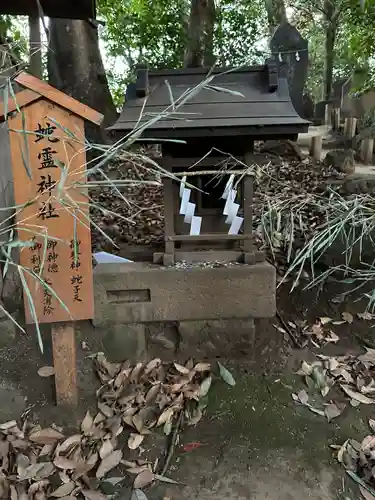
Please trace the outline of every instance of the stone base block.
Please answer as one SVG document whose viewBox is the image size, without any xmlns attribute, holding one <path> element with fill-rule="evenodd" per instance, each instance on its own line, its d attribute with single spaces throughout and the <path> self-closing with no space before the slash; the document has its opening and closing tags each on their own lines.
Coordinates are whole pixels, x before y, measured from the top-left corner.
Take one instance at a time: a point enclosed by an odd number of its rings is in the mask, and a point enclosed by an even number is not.
<svg viewBox="0 0 375 500">
<path fill-rule="evenodd" d="M 159 357 L 164 360 L 176 360 L 177 355 L 180 342 L 179 323 L 175 323 L 155 323 L 147 325 L 147 343 L 148 355 L 150 358 Z"/>
<path fill-rule="evenodd" d="M 185 359 L 191 357 L 196 359 L 220 357 L 234 359 L 247 358 L 253 350 L 255 335 L 254 319 L 248 319 L 246 320 L 230 320 L 198 321 L 184 322 L 180 323 L 179 328 L 180 341 L 178 351 L 178 356 Z"/>
<path fill-rule="evenodd" d="M 146 323 L 258 318 L 274 316 L 276 308 L 276 273 L 274 267 L 264 262 L 249 266 L 237 264 L 214 268 L 207 267 L 177 268 L 160 268 L 160 266 L 130 266 L 126 264 L 100 264 L 94 269 L 95 289 L 95 324 L 99 326 L 107 322 L 128 323 Z"/>
<path fill-rule="evenodd" d="M 135 362 L 145 360 L 147 357 L 146 330 L 145 325 L 133 323 L 134 324 L 111 324 L 108 329 L 102 341 L 105 352 L 109 359 L 114 362 L 120 362 L 128 359 Z"/>
</svg>

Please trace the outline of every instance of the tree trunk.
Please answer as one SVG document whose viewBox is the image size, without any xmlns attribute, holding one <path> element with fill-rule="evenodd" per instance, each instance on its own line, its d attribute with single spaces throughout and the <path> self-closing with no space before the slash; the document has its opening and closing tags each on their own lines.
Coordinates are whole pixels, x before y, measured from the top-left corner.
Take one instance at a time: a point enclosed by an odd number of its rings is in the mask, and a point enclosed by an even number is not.
<svg viewBox="0 0 375 500">
<path fill-rule="evenodd" d="M 334 57 L 335 57 L 334 50 L 336 35 L 336 26 L 331 24 L 326 28 L 325 39 L 325 53 L 324 76 L 324 83 L 323 100 L 329 100 L 331 96 L 332 88 L 333 75 Z"/>
<path fill-rule="evenodd" d="M 108 136 L 104 131 L 105 127 L 113 123 L 118 118 L 109 88 L 99 48 L 97 29 L 93 22 L 77 20 L 51 19 L 49 27 L 48 73 L 50 84 L 85 104 L 100 112 L 105 116 L 101 128 L 88 124 L 86 128 L 87 139 L 91 142 L 102 142 L 107 140 Z"/>
<path fill-rule="evenodd" d="M 270 36 L 272 36 L 275 31 L 279 25 L 288 22 L 285 4 L 284 0 L 265 0 L 265 5 L 267 12 Z"/>
<path fill-rule="evenodd" d="M 191 7 L 188 31 L 188 44 L 185 57 L 185 67 L 195 67 L 212 66 L 215 62 L 215 58 L 213 54 L 213 41 L 214 27 L 216 18 L 215 5 L 214 0 L 191 0 Z"/>
<path fill-rule="evenodd" d="M 337 29 L 337 13 L 335 13 L 335 7 L 332 0 L 325 0 L 324 4 L 325 20 L 326 24 L 325 29 L 325 50 L 324 75 L 323 100 L 330 100 L 332 90 L 333 72 L 334 61 L 335 55 L 334 51 Z"/>
</svg>

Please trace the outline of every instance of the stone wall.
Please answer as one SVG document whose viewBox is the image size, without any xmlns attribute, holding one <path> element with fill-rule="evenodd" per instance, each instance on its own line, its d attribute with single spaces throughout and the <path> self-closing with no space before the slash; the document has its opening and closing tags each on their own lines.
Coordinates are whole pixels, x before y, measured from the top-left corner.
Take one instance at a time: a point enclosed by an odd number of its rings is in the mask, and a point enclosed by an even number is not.
<svg viewBox="0 0 375 500">
<path fill-rule="evenodd" d="M 138 359 L 157 356 L 166 359 L 185 359 L 190 356 L 199 357 L 228 357 L 232 359 L 249 356 L 254 342 L 255 335 L 254 318 L 273 317 L 276 310 L 276 275 L 274 267 L 266 263 L 248 266 L 235 264 L 224 267 L 202 268 L 198 267 L 184 268 L 166 268 L 139 263 L 135 264 L 110 264 L 98 265 L 94 271 L 96 317 L 93 322 L 99 335 L 103 335 L 103 346 L 113 359 L 120 360 L 126 358 Z"/>
<path fill-rule="evenodd" d="M 172 267 L 168 268 L 138 263 L 128 264 L 100 264 L 94 269 L 96 325 L 100 325 L 106 322 L 137 323 L 214 320 L 229 319 L 243 319 L 259 317 L 270 317 L 275 314 L 276 302 L 275 296 L 276 276 L 275 268 L 267 263 L 261 263 L 253 265 L 230 264 L 217 267 Z"/>
</svg>

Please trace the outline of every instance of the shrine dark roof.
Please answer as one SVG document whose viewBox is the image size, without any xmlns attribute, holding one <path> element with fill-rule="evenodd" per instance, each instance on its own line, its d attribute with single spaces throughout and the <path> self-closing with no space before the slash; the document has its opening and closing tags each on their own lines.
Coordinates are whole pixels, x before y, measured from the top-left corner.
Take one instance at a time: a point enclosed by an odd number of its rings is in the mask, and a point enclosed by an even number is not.
<svg viewBox="0 0 375 500">
<path fill-rule="evenodd" d="M 291 101 L 286 77 L 277 68 L 276 64 L 271 60 L 264 65 L 245 67 L 238 69 L 218 68 L 213 72 L 214 78 L 209 84 L 202 85 L 208 73 L 207 69 L 202 68 L 156 71 L 138 70 L 136 83 L 128 85 L 123 108 L 118 121 L 108 129 L 125 134 L 133 130 L 136 125 L 144 124 L 167 109 L 172 110 L 171 100 L 177 105 L 189 91 L 201 85 L 200 89 L 177 110 L 175 114 L 159 120 L 144 131 L 143 136 L 157 138 L 176 138 L 199 137 L 205 134 L 212 136 L 237 135 L 252 136 L 286 135 L 307 132 L 309 122 L 300 117 L 295 110 Z"/>
<path fill-rule="evenodd" d="M 78 19 L 87 19 L 96 17 L 96 4 L 95 0 L 40 0 L 41 7 L 45 16 L 53 18 Z M 38 14 L 37 0 L 0 0 L 0 14 L 17 15 L 33 15 Z"/>
</svg>

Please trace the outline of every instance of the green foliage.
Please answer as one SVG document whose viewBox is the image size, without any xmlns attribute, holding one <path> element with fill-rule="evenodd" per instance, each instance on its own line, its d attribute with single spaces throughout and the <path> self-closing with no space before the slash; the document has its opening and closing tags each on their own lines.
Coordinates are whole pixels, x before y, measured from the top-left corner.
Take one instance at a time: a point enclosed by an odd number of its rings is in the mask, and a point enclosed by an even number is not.
<svg viewBox="0 0 375 500">
<path fill-rule="evenodd" d="M 140 62 L 147 62 L 150 67 L 161 68 L 175 68 L 183 66 L 185 52 L 187 41 L 187 32 L 190 10 L 190 0 L 125 0 L 121 2 L 114 0 L 99 0 L 99 13 L 107 25 L 103 33 L 106 49 L 111 57 L 121 62 L 125 72 Z M 267 31 L 266 14 L 262 0 L 240 0 L 235 3 L 228 0 L 223 0 L 216 6 L 216 22 L 214 28 L 214 54 L 217 58 L 219 65 L 240 65 L 259 60 L 261 52 L 253 45 L 266 35 Z M 118 75 L 112 73 L 112 79 L 122 79 L 123 84 L 127 78 L 126 74 Z"/>
<path fill-rule="evenodd" d="M 218 59 L 218 64 L 221 66 L 231 65 L 238 66 L 245 64 L 251 64 L 258 63 L 264 59 L 264 51 L 257 47 L 256 43 L 260 41 L 266 37 L 268 32 L 267 18 L 263 0 L 242 0 L 235 3 L 229 0 L 222 0 L 217 7 L 217 16 L 215 33 L 214 38 L 214 53 Z"/>
<path fill-rule="evenodd" d="M 334 79 L 351 76 L 357 68 L 366 68 L 366 74 L 356 89 L 361 90 L 375 83 L 374 76 L 374 63 L 375 47 L 373 34 L 375 30 L 375 4 L 367 2 L 366 8 L 356 0 L 332 0 L 333 9 L 337 14 L 337 27 L 335 44 L 333 73 Z M 309 48 L 310 64 L 308 82 L 308 88 L 316 100 L 320 100 L 322 96 L 322 82 L 324 74 L 325 50 L 325 29 L 327 25 L 327 20 L 324 14 L 326 2 L 310 0 L 298 0 L 289 6 L 294 9 L 291 20 L 309 41 Z"/>
<path fill-rule="evenodd" d="M 99 0 L 99 15 L 105 19 L 106 27 L 103 36 L 109 54 L 114 57 L 121 57 L 129 68 L 142 61 L 147 61 L 151 67 L 178 67 L 182 65 L 186 42 L 186 24 L 188 20 L 189 4 L 186 0 L 125 0 L 121 2 L 117 0 Z"/>
</svg>

